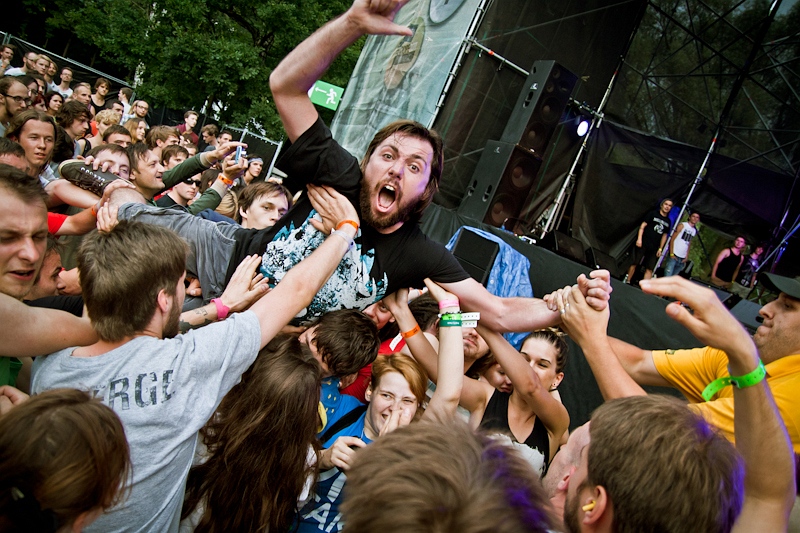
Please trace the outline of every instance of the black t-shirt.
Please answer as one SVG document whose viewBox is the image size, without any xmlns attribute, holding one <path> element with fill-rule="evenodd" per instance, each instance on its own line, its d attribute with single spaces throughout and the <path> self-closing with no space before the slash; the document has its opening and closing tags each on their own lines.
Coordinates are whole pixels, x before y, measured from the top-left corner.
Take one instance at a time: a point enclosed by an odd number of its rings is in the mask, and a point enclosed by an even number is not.
<svg viewBox="0 0 800 533">
<path fill-rule="evenodd" d="M 647 224 L 643 232 L 642 239 L 643 248 L 649 250 L 657 250 L 660 246 L 662 235 L 668 234 L 671 224 L 669 218 L 661 215 L 659 210 L 653 210 L 646 215 L 642 221 Z"/>
<path fill-rule="evenodd" d="M 311 320 L 328 311 L 346 308 L 363 309 L 400 288 L 421 287 L 426 276 L 441 283 L 457 282 L 469 277 L 447 248 L 425 236 L 416 224 L 407 223 L 391 234 L 381 234 L 370 226 L 362 225 L 355 239 L 355 245 L 344 257 L 337 269 L 301 317 L 301 321 Z M 310 183 L 332 186 L 351 201 L 359 212 L 359 194 L 362 176 L 357 160 L 334 140 L 323 120 L 319 120 L 305 132 L 284 153 L 276 166 L 288 174 L 287 185 L 297 190 Z M 244 257 L 251 254 L 263 254 L 261 273 L 279 282 L 290 268 L 314 251 L 325 238 L 307 222 L 315 213 L 307 196 L 303 195 L 287 214 L 274 227 L 263 230 L 240 230 L 235 236 L 236 243 L 233 257 L 227 271 L 227 281 Z"/>
<path fill-rule="evenodd" d="M 35 300 L 25 300 L 24 303 L 32 307 L 55 309 L 68 312 L 78 317 L 83 316 L 84 304 L 82 296 L 51 296 L 45 297 Z"/>
</svg>

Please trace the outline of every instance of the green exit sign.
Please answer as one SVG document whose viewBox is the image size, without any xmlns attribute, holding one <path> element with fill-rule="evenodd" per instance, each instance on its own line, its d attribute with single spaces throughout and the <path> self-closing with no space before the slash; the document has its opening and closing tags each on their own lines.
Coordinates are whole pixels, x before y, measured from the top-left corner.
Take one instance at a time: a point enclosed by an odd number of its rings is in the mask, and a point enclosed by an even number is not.
<svg viewBox="0 0 800 533">
<path fill-rule="evenodd" d="M 316 81 L 314 85 L 309 91 L 308 93 L 311 100 L 314 104 L 334 110 L 336 110 L 340 102 L 344 89 L 340 87 L 321 81 Z"/>
</svg>

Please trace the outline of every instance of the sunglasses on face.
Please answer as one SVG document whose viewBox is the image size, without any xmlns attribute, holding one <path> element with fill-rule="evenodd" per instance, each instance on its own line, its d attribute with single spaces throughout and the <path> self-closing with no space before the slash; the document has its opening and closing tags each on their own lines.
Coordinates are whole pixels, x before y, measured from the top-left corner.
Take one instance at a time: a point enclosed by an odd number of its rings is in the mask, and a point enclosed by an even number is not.
<svg viewBox="0 0 800 533">
<path fill-rule="evenodd" d="M 201 185 L 201 181 L 200 180 L 196 180 L 189 178 L 186 179 L 181 182 L 187 185 L 191 185 L 199 187 Z"/>
</svg>

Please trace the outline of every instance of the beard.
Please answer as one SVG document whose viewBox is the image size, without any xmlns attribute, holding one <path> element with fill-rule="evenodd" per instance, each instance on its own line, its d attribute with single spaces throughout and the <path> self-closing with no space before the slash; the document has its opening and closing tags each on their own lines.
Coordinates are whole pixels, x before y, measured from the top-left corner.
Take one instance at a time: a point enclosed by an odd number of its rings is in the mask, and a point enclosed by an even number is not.
<svg viewBox="0 0 800 533">
<path fill-rule="evenodd" d="M 372 192 L 366 180 L 362 180 L 359 199 L 362 222 L 370 226 L 379 230 L 389 228 L 400 222 L 407 222 L 420 200 L 419 197 L 409 205 L 402 205 L 398 202 L 397 207 L 393 212 L 382 215 L 377 215 L 372 212 Z"/>
<path fill-rule="evenodd" d="M 580 533 L 580 525 L 578 517 L 578 508 L 579 504 L 578 491 L 572 498 L 568 494 L 564 505 L 563 520 L 564 525 L 569 533 Z"/>
<path fill-rule="evenodd" d="M 179 333 L 179 329 L 181 310 L 179 306 L 173 304 L 170 310 L 170 312 L 162 332 L 163 338 L 173 338 Z"/>
</svg>

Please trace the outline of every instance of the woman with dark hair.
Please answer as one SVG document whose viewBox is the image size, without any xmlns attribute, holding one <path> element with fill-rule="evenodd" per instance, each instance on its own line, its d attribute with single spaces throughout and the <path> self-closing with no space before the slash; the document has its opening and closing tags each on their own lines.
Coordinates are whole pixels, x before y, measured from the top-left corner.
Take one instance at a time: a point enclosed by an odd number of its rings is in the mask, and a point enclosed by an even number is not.
<svg viewBox="0 0 800 533">
<path fill-rule="evenodd" d="M 54 389 L 38 395 L 18 405 L 0 419 L 0 532 L 37 532 L 80 531 L 104 511 L 122 499 L 130 470 L 129 450 L 122 423 L 112 410 L 85 392 L 72 389 Z"/>
<path fill-rule="evenodd" d="M 200 433 L 202 442 L 206 447 L 206 462 L 190 469 L 182 517 L 182 529 L 200 531 L 286 531 L 295 518 L 298 502 L 306 497 L 315 475 L 315 457 L 319 446 L 316 436 L 319 426 L 318 404 L 321 370 L 305 344 L 299 342 L 296 336 L 282 335 L 272 340 L 260 353 L 252 367 L 242 376 L 242 380 L 226 395 L 213 417 Z M 242 477 L 245 472 L 247 477 L 244 483 Z"/>
<path fill-rule="evenodd" d="M 144 142 L 147 128 L 147 124 L 145 120 L 141 118 L 130 118 L 122 125 L 130 132 L 133 143 Z"/>
<path fill-rule="evenodd" d="M 44 98 L 46 106 L 46 113 L 50 116 L 55 117 L 58 112 L 65 101 L 63 97 L 59 92 L 51 91 L 46 94 Z"/>
</svg>

